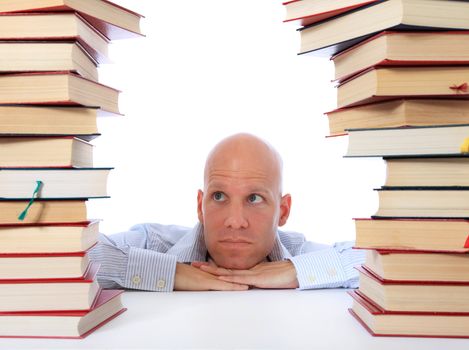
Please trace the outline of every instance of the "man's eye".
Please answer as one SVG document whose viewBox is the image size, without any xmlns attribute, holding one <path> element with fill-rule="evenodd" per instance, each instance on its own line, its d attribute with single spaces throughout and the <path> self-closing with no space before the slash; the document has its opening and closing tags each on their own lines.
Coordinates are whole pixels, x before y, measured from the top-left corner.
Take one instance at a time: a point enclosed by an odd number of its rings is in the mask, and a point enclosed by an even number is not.
<svg viewBox="0 0 469 350">
<path fill-rule="evenodd" d="M 257 194 L 252 194 L 248 197 L 248 201 L 251 203 L 259 203 L 263 201 L 263 197 Z"/>
<path fill-rule="evenodd" d="M 215 192 L 214 194 L 213 192 L 212 198 L 216 201 L 221 201 L 225 200 L 225 194 L 222 192 Z"/>
</svg>

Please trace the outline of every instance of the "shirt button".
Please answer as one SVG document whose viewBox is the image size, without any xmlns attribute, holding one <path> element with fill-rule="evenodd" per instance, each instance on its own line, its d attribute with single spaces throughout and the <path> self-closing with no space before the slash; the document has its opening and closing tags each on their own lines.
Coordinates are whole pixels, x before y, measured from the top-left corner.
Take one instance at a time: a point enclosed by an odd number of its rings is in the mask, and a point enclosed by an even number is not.
<svg viewBox="0 0 469 350">
<path fill-rule="evenodd" d="M 327 271 L 329 275 L 329 276 L 333 277 L 337 275 L 337 271 L 333 268 L 332 268 Z"/>
<path fill-rule="evenodd" d="M 314 277 L 316 276 L 310 275 L 308 278 L 310 282 L 315 282 L 316 278 Z"/>
<path fill-rule="evenodd" d="M 136 275 L 132 277 L 132 283 L 136 285 L 140 284 L 141 280 L 141 277 L 137 275 Z"/>
<path fill-rule="evenodd" d="M 165 281 L 166 280 L 158 280 L 157 283 L 157 288 L 162 289 L 160 288 L 164 288 L 166 284 Z"/>
</svg>

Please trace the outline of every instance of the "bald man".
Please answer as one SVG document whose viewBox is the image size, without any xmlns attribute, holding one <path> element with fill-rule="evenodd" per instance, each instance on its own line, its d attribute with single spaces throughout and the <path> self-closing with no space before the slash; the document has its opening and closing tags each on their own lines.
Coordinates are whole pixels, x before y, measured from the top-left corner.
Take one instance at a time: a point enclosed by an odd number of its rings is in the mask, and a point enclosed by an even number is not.
<svg viewBox="0 0 469 350">
<path fill-rule="evenodd" d="M 102 264 L 97 277 L 104 288 L 125 288 L 155 291 L 190 290 L 246 290 L 251 287 L 264 288 L 288 288 L 311 289 L 315 288 L 358 287 L 358 274 L 353 267 L 364 262 L 364 252 L 351 249 L 354 242 L 344 242 L 329 246 L 306 241 L 302 234 L 277 230 L 288 220 L 291 206 L 291 198 L 289 194 L 282 195 L 282 161 L 277 151 L 266 142 L 250 134 L 236 134 L 225 139 L 216 145 L 207 158 L 204 173 L 204 190 L 198 190 L 197 203 L 198 223 L 193 229 L 174 225 L 142 224 L 134 226 L 129 231 L 109 236 L 101 235 L 99 244 L 90 253 L 91 259 Z"/>
</svg>

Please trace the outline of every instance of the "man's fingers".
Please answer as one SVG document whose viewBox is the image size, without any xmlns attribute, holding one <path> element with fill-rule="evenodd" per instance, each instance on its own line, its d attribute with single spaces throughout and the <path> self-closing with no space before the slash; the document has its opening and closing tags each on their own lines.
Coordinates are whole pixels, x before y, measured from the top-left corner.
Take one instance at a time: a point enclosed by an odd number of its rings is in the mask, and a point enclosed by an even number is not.
<svg viewBox="0 0 469 350">
<path fill-rule="evenodd" d="M 207 265 L 208 267 L 208 263 L 207 262 L 199 261 L 193 261 L 192 263 L 191 261 L 191 266 L 199 268 L 202 266 Z"/>
<path fill-rule="evenodd" d="M 245 285 L 256 286 L 257 280 L 257 276 L 253 275 L 233 275 L 231 276 L 219 276 L 218 279 L 227 282 Z"/>
<path fill-rule="evenodd" d="M 213 285 L 209 288 L 210 290 L 227 291 L 241 291 L 248 290 L 249 286 L 248 285 L 233 283 L 228 282 L 219 280 L 213 280 Z"/>
<path fill-rule="evenodd" d="M 206 265 L 202 265 L 201 264 L 200 269 L 211 274 L 219 276 L 224 275 L 231 275 L 232 273 L 232 271 L 224 268 L 217 267 Z"/>
</svg>

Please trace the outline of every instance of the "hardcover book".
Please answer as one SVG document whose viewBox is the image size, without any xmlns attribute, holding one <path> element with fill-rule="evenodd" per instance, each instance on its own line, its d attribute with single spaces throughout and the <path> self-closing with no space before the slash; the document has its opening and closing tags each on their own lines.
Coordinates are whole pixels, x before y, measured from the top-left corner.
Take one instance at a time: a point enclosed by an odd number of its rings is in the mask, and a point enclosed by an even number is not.
<svg viewBox="0 0 469 350">
<path fill-rule="evenodd" d="M 409 29 L 416 30 L 469 29 L 469 3 L 465 0 L 386 0 L 381 0 L 370 4 L 300 29 L 301 39 L 300 54 L 311 52 L 316 55 L 331 56 L 356 44 L 383 30 L 402 30 Z"/>
<path fill-rule="evenodd" d="M 119 114 L 118 103 L 119 91 L 101 84 L 91 81 L 69 72 L 40 72 L 36 73 L 6 74 L 0 76 L 0 88 L 2 92 L 0 99 L 0 104 L 28 104 L 32 105 L 36 104 L 53 105 L 79 105 L 91 107 L 98 107 L 105 111 L 112 113 Z"/>
<path fill-rule="evenodd" d="M 392 312 L 383 309 L 362 295 L 357 291 L 350 291 L 347 293 L 353 297 L 353 306 L 349 311 L 368 332 L 374 336 L 422 337 L 453 338 L 469 338 L 469 313 L 434 313 L 428 314 L 396 311 Z"/>
<path fill-rule="evenodd" d="M 29 311 L 21 312 L 0 312 L 0 337 L 9 338 L 84 338 L 122 313 L 127 310 L 122 305 L 121 298 L 122 290 L 102 290 L 97 298 L 96 302 L 90 310 L 84 311 L 53 311 L 33 312 Z"/>
<path fill-rule="evenodd" d="M 43 223 L 29 224 L 25 223 L 11 224 L 0 224 L 0 258 L 14 254 L 35 254 L 39 256 L 46 253 L 46 257 L 50 257 L 50 254 L 61 254 L 68 258 L 70 253 L 75 256 L 83 257 L 83 252 L 89 249 L 97 243 L 99 232 L 99 221 L 84 221 L 86 222 L 66 223 Z M 43 273 L 53 273 L 52 267 Z M 39 201 L 38 203 L 46 204 L 53 201 Z M 27 218 L 34 215 L 34 213 L 28 213 Z M 45 260 L 45 264 L 49 264 L 52 260 Z M 4 271 L 5 274 L 10 274 L 10 271 Z M 56 214 L 59 214 L 59 207 Z"/>
<path fill-rule="evenodd" d="M 335 79 L 340 81 L 348 78 L 374 66 L 412 66 L 441 65 L 446 66 L 469 65 L 469 31 L 406 32 L 384 31 L 332 57 L 335 68 Z"/>
<path fill-rule="evenodd" d="M 463 253 L 469 252 L 469 221 L 461 219 L 383 219 L 366 219 L 355 219 L 356 236 L 355 247 L 359 248 L 370 249 L 396 250 L 400 251 L 405 250 L 434 251 L 442 252 Z"/>
<path fill-rule="evenodd" d="M 88 21 L 98 30 L 111 40 L 141 36 L 140 27 L 140 19 L 142 16 L 110 1 L 104 0 L 24 0 L 20 1 L 14 0 L 3 0 L 0 3 L 0 13 L 19 12 L 65 12 L 76 11 Z"/>
</svg>

